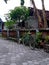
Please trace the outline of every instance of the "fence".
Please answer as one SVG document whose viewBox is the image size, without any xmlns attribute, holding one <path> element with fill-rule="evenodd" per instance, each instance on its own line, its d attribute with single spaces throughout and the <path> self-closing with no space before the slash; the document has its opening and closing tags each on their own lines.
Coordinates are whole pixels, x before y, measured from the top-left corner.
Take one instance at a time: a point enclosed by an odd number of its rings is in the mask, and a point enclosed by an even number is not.
<svg viewBox="0 0 49 65">
<path fill-rule="evenodd" d="M 26 31 L 27 33 L 29 30 L 31 34 L 35 34 L 36 32 L 36 30 L 32 29 L 19 29 L 19 35 L 20 37 L 24 35 Z M 17 38 L 17 34 L 16 30 L 9 30 L 9 37 L 16 38 Z M 38 31 L 41 32 L 42 32 L 44 36 L 47 35 L 49 35 L 49 30 L 42 29 Z M 7 30 L 2 30 L 2 36 L 7 38 Z"/>
</svg>

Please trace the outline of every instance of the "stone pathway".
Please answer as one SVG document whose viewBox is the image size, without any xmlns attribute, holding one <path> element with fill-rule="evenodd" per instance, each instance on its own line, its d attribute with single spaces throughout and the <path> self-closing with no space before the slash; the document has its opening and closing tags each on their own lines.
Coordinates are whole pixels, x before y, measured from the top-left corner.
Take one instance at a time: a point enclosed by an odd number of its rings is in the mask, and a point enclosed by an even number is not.
<svg viewBox="0 0 49 65">
<path fill-rule="evenodd" d="M 0 39 L 0 65 L 49 65 L 49 53 L 44 52 L 41 48 L 41 50 L 38 49 L 32 50 L 28 47 L 18 44 L 15 42 L 7 40 Z"/>
</svg>

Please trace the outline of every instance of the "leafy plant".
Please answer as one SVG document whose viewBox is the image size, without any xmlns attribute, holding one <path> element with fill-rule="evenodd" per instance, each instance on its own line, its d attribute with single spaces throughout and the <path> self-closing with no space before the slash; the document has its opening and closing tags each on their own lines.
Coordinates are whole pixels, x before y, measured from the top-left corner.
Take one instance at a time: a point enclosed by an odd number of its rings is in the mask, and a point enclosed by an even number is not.
<svg viewBox="0 0 49 65">
<path fill-rule="evenodd" d="M 15 22 L 11 20 L 9 20 L 5 22 L 5 25 L 7 29 L 13 29 L 13 24 L 14 26 Z"/>
<path fill-rule="evenodd" d="M 45 38 L 46 43 L 49 44 L 49 37 L 48 34 Z"/>
<path fill-rule="evenodd" d="M 19 7 L 15 7 L 12 11 L 11 9 L 9 15 L 11 17 L 9 18 L 16 21 L 17 20 L 19 20 L 19 23 L 21 19 L 22 20 L 27 19 L 27 18 L 29 15 L 29 9 L 23 6 Z"/>
<path fill-rule="evenodd" d="M 39 44 L 42 40 L 42 32 L 37 32 L 36 35 L 36 40 L 38 46 Z"/>
<path fill-rule="evenodd" d="M 29 43 L 29 41 L 30 37 L 29 32 L 27 32 L 22 36 L 22 41 L 23 39 L 24 43 L 28 45 Z"/>
</svg>

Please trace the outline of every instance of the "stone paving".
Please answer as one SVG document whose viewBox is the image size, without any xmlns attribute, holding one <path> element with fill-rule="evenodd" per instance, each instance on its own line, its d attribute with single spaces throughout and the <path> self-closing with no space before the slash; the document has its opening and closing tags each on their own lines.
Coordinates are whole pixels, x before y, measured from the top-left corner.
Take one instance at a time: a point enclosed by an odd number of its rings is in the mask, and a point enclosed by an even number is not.
<svg viewBox="0 0 49 65">
<path fill-rule="evenodd" d="M 17 43 L 12 41 L 0 39 L 0 65 L 49 65 L 49 53 L 44 52 L 41 48 L 41 50 L 39 49 L 32 50 L 28 47 L 25 46 L 21 44 L 17 44 Z"/>
</svg>

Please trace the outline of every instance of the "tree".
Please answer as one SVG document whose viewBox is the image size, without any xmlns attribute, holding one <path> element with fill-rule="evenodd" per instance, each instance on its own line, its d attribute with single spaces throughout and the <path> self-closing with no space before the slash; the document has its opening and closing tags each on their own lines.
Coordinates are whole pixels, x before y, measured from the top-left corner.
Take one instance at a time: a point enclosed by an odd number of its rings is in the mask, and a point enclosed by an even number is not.
<svg viewBox="0 0 49 65">
<path fill-rule="evenodd" d="M 31 0 L 34 10 L 34 11 L 38 18 L 38 22 L 39 24 L 43 21 L 42 20 L 37 8 L 36 7 L 34 0 Z"/>
<path fill-rule="evenodd" d="M 15 7 L 13 11 L 12 9 L 9 14 L 11 20 L 16 20 L 14 21 L 19 20 L 20 23 L 20 21 L 25 19 L 26 20 L 29 15 L 29 9 L 25 7 Z"/>
<path fill-rule="evenodd" d="M 13 11 L 12 9 L 9 14 L 10 19 L 14 21 L 18 21 L 17 20 L 20 22 L 22 20 L 26 20 L 29 15 L 29 9 L 25 7 L 21 6 L 23 7 L 15 7 Z M 18 44 L 19 42 L 19 27 L 18 29 L 16 28 L 17 37 L 18 39 Z"/>
<path fill-rule="evenodd" d="M 43 16 L 44 24 L 44 28 L 48 27 L 47 26 L 47 23 L 46 16 L 44 4 L 44 0 L 41 0 L 42 4 L 42 7 L 43 11 L 42 9 Z"/>
</svg>

